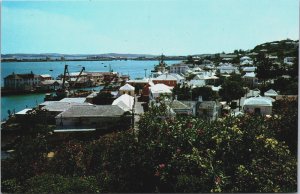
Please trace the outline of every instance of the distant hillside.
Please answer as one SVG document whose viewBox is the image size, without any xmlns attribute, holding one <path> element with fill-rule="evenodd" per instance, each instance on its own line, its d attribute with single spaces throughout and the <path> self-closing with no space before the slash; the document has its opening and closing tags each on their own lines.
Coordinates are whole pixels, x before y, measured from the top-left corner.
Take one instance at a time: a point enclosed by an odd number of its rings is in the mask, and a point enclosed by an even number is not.
<svg viewBox="0 0 300 194">
<path fill-rule="evenodd" d="M 118 58 L 128 58 L 147 57 L 155 57 L 158 55 L 140 54 L 121 54 L 115 53 L 97 54 L 68 54 L 50 53 L 33 54 L 29 54 L 17 53 L 15 54 L 1 54 L 1 57 L 4 58 L 40 58 L 51 57 L 49 58 L 56 57 L 66 57 L 70 58 L 72 57 L 76 58 L 81 57 L 101 57 Z"/>
<path fill-rule="evenodd" d="M 299 40 L 294 41 L 294 40 L 287 39 L 285 40 L 269 42 L 264 43 L 256 46 L 255 48 L 251 50 L 251 52 L 255 52 L 257 53 L 262 52 L 262 51 L 267 53 L 268 54 L 275 55 L 279 57 L 280 58 L 287 56 L 295 57 L 298 53 L 299 44 Z"/>
</svg>

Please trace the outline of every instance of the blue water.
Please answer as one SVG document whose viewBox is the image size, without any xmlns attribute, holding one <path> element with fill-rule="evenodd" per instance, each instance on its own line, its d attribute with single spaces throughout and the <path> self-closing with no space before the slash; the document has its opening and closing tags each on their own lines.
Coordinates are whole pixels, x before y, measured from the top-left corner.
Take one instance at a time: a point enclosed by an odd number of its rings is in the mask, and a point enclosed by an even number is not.
<svg viewBox="0 0 300 194">
<path fill-rule="evenodd" d="M 126 61 L 67 61 L 66 63 L 68 66 L 69 72 L 79 72 L 83 66 L 88 71 L 99 71 L 103 72 L 109 70 L 109 65 L 111 65 L 111 69 L 122 74 L 130 75 L 130 79 L 141 78 L 145 76 L 145 68 L 146 70 L 147 77 L 149 76 L 152 69 L 153 69 L 154 65 L 158 64 L 158 61 L 138 61 L 128 60 Z M 13 73 L 30 73 L 31 71 L 36 74 L 50 74 L 54 78 L 63 73 L 64 69 L 65 62 L 59 62 L 5 62 L 1 63 L 1 86 L 3 86 L 3 78 Z M 44 98 L 44 94 L 29 94 L 25 95 L 6 96 L 1 98 L 1 120 L 7 119 L 8 115 L 7 111 L 9 110 L 17 112 L 27 107 L 30 108 L 34 107 L 38 104 L 42 103 Z M 166 61 L 168 65 L 181 62 L 179 61 Z"/>
</svg>

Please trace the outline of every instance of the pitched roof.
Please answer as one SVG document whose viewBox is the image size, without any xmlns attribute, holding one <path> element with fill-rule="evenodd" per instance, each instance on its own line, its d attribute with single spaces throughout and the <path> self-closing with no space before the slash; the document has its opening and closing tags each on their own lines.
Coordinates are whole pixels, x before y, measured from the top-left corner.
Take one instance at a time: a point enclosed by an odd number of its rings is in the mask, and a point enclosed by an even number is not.
<svg viewBox="0 0 300 194">
<path fill-rule="evenodd" d="M 156 78 L 151 79 L 153 80 L 176 80 L 177 82 L 177 79 L 174 75 L 170 74 L 163 74 L 159 76 Z"/>
<path fill-rule="evenodd" d="M 156 84 L 153 86 L 149 87 L 150 91 L 153 93 L 172 93 L 171 91 L 171 87 L 168 86 L 164 84 Z"/>
<path fill-rule="evenodd" d="M 264 93 L 264 96 L 276 96 L 279 94 L 275 91 L 276 90 L 270 89 Z"/>
<path fill-rule="evenodd" d="M 256 76 L 254 72 L 248 72 L 242 77 L 247 78 L 255 78 L 255 76 Z"/>
<path fill-rule="evenodd" d="M 64 98 L 59 101 L 60 102 L 71 102 L 80 103 L 84 103 L 86 99 L 85 97 L 78 97 L 76 98 Z"/>
<path fill-rule="evenodd" d="M 212 108 L 216 105 L 216 102 L 214 101 L 204 101 L 200 103 L 199 108 L 203 109 L 207 109 Z"/>
<path fill-rule="evenodd" d="M 113 101 L 112 105 L 117 105 L 125 111 L 131 111 L 133 107 L 134 103 L 134 97 L 131 96 L 127 94 L 124 94 L 122 95 Z"/>
<path fill-rule="evenodd" d="M 172 109 L 176 110 L 177 109 L 190 109 L 190 107 L 189 107 L 185 104 L 177 100 L 173 100 L 169 105 Z"/>
<path fill-rule="evenodd" d="M 120 90 L 133 91 L 135 90 L 135 87 L 134 87 L 127 83 L 128 84 L 126 84 L 123 86 L 118 89 Z"/>
<path fill-rule="evenodd" d="M 247 105 L 251 105 L 266 106 L 272 106 L 272 101 L 268 98 L 263 97 L 259 96 L 260 97 L 253 97 L 246 99 L 245 98 L 244 105 L 244 106 Z"/>
<path fill-rule="evenodd" d="M 69 118 L 88 117 L 117 117 L 121 116 L 126 112 L 118 106 L 116 105 L 92 105 L 88 106 L 84 105 L 76 105 L 69 108 L 69 109 L 63 112 L 56 116 L 56 118 Z"/>
<path fill-rule="evenodd" d="M 54 101 L 56 102 L 47 105 L 42 108 L 43 109 L 53 112 L 61 112 L 65 111 L 71 107 L 77 105 L 87 106 L 91 106 L 92 105 L 88 103 L 82 104 L 84 103 L 67 102 Z"/>
</svg>

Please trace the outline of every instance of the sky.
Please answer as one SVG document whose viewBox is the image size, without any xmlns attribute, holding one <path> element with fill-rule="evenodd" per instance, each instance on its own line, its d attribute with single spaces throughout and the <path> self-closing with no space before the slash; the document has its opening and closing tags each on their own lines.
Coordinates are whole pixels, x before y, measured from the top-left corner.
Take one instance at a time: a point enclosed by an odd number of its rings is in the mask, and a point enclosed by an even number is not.
<svg viewBox="0 0 300 194">
<path fill-rule="evenodd" d="M 232 52 L 236 49 L 249 50 L 261 43 L 289 38 L 295 40 L 299 40 L 299 0 L 293 0 L 126 0 L 52 1 L 13 1 L 3 0 L 1 7 L 1 54 L 26 53 L 100 54 L 105 53 L 155 54 L 176 55 L 203 54 L 225 52 Z"/>
</svg>

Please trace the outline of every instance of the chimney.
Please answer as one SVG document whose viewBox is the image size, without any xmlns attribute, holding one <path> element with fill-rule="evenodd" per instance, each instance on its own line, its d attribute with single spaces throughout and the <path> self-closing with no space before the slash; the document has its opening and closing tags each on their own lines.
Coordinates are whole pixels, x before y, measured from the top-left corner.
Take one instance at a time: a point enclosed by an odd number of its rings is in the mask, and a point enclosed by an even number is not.
<svg viewBox="0 0 300 194">
<path fill-rule="evenodd" d="M 175 100 L 177 100 L 177 95 L 175 95 Z"/>
<path fill-rule="evenodd" d="M 203 96 L 199 96 L 198 98 L 198 102 L 203 102 L 202 97 Z"/>
</svg>

